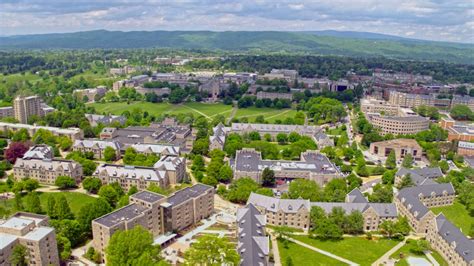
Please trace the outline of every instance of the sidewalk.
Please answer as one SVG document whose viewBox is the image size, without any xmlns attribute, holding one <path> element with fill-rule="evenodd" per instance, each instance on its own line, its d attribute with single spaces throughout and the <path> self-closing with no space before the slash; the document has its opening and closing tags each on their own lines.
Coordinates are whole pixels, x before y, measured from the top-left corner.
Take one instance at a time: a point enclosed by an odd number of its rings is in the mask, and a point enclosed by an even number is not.
<svg viewBox="0 0 474 266">
<path fill-rule="evenodd" d="M 390 260 L 390 256 L 402 247 L 405 243 L 407 238 L 406 238 L 401 242 L 399 243 L 383 255 L 376 261 L 373 264 L 372 262 L 372 266 L 384 265 Z"/>
</svg>

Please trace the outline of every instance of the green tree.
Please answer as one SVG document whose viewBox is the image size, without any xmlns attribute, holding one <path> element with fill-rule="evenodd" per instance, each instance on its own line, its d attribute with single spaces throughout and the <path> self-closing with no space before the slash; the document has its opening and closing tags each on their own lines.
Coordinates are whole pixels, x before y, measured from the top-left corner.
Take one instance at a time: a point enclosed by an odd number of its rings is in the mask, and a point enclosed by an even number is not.
<svg viewBox="0 0 474 266">
<path fill-rule="evenodd" d="M 359 211 L 353 211 L 347 216 L 347 220 L 345 225 L 343 229 L 345 233 L 352 234 L 359 234 L 363 232 L 364 228 L 363 229 L 364 223 L 364 217 L 363 217 L 361 212 Z"/>
<path fill-rule="evenodd" d="M 62 219 L 64 220 L 52 220 L 50 221 L 50 225 L 55 228 L 57 234 L 61 235 L 67 238 L 70 242 L 71 246 L 75 247 L 76 246 L 80 244 L 83 240 L 82 235 L 83 237 L 83 233 L 82 228 L 80 223 L 76 220 Z"/>
<path fill-rule="evenodd" d="M 12 265 L 19 266 L 27 266 L 28 264 L 27 256 L 28 252 L 26 247 L 20 244 L 17 244 L 13 249 L 13 250 L 10 256 L 10 262 Z"/>
<path fill-rule="evenodd" d="M 104 151 L 104 160 L 108 162 L 111 162 L 116 160 L 116 150 L 109 146 L 107 146 Z"/>
<path fill-rule="evenodd" d="M 225 165 L 221 167 L 219 171 L 219 181 L 224 182 L 228 182 L 232 180 L 233 176 L 233 172 L 230 166 L 229 165 Z"/>
<path fill-rule="evenodd" d="M 72 253 L 71 247 L 71 243 L 68 238 L 60 234 L 58 234 L 56 235 L 58 250 L 59 254 L 62 261 L 65 261 L 69 259 Z"/>
<path fill-rule="evenodd" d="M 402 162 L 402 166 L 405 168 L 412 168 L 413 164 L 413 157 L 409 152 L 404 158 Z"/>
<path fill-rule="evenodd" d="M 56 217 L 55 211 L 56 201 L 54 196 L 53 195 L 49 195 L 48 197 L 47 204 L 47 208 L 46 212 L 48 216 L 52 219 L 55 219 Z"/>
<path fill-rule="evenodd" d="M 31 192 L 39 188 L 39 184 L 38 180 L 29 178 L 26 178 L 21 181 L 23 184 L 24 185 L 24 189 L 28 191 L 29 192 Z"/>
<path fill-rule="evenodd" d="M 26 201 L 26 203 L 25 210 L 29 212 L 36 213 L 42 213 L 42 210 L 40 200 L 38 194 L 35 192 L 30 193 L 25 197 Z"/>
<path fill-rule="evenodd" d="M 300 198 L 300 197 L 304 199 L 308 199 L 313 202 L 323 201 L 323 194 L 320 187 L 316 182 L 306 179 L 296 179 L 291 182 L 289 186 L 288 195 L 289 198 L 294 199 Z"/>
<path fill-rule="evenodd" d="M 380 184 L 376 184 L 373 188 L 373 192 L 368 196 L 369 202 L 382 203 L 391 203 L 393 198 L 393 190 L 391 184 L 383 185 L 379 183 Z"/>
<path fill-rule="evenodd" d="M 185 260 L 185 265 L 238 265 L 240 260 L 239 254 L 237 252 L 234 245 L 225 238 L 221 238 L 217 236 L 209 235 L 205 235 L 198 239 L 184 254 Z"/>
<path fill-rule="evenodd" d="M 286 144 L 287 140 L 288 142 L 288 138 L 287 134 L 283 133 L 278 133 L 276 137 L 277 140 L 279 144 Z"/>
<path fill-rule="evenodd" d="M 396 164 L 396 157 L 395 152 L 393 149 L 389 154 L 386 160 L 385 165 L 387 169 L 395 169 L 397 165 Z"/>
<path fill-rule="evenodd" d="M 64 195 L 59 195 L 56 200 L 55 209 L 55 214 L 58 220 L 59 219 L 74 219 L 74 216 Z"/>
<path fill-rule="evenodd" d="M 227 195 L 227 199 L 232 202 L 239 203 L 245 203 L 248 199 L 250 195 L 252 192 L 256 192 L 260 187 L 254 180 L 248 177 L 244 177 L 246 178 L 241 178 L 233 181 L 229 188 Z"/>
<path fill-rule="evenodd" d="M 95 177 L 88 177 L 84 179 L 82 183 L 83 188 L 89 192 L 90 193 L 97 194 L 100 189 L 102 185 L 102 183 L 100 179 Z"/>
<path fill-rule="evenodd" d="M 153 238 L 152 234 L 139 225 L 129 230 L 123 231 L 120 230 L 114 233 L 110 239 L 109 244 L 106 250 L 106 255 L 107 265 L 113 266 L 130 265 L 156 265 L 162 261 L 162 259 L 159 254 L 159 247 L 153 245 Z"/>
<path fill-rule="evenodd" d="M 118 201 L 120 196 L 118 192 L 115 190 L 113 186 L 109 184 L 110 185 L 105 185 L 101 187 L 98 193 L 99 197 L 104 199 L 105 200 L 112 206 L 116 206 L 116 204 Z"/>
<path fill-rule="evenodd" d="M 58 186 L 59 189 L 67 189 L 76 187 L 76 180 L 69 176 L 58 176 L 55 181 L 55 185 Z"/>
<path fill-rule="evenodd" d="M 267 167 L 263 170 L 262 175 L 262 182 L 263 186 L 274 186 L 275 184 L 275 175 L 274 171 Z"/>
<path fill-rule="evenodd" d="M 274 195 L 273 190 L 269 188 L 260 188 L 256 190 L 255 193 L 271 197 L 275 196 Z"/>
<path fill-rule="evenodd" d="M 343 234 L 343 232 L 341 228 L 335 224 L 329 219 L 323 219 L 319 224 L 312 232 L 312 235 L 322 239 L 341 239 Z"/>
<path fill-rule="evenodd" d="M 404 176 L 403 177 L 397 188 L 400 189 L 407 187 L 413 186 L 414 184 L 410 173 L 409 173 Z"/>
<path fill-rule="evenodd" d="M 313 206 L 311 207 L 310 216 L 310 220 L 312 229 L 314 230 L 322 221 L 327 219 L 327 216 L 325 212 L 321 207 L 317 206 Z"/>
<path fill-rule="evenodd" d="M 294 265 L 291 257 L 289 256 L 288 256 L 285 263 L 286 266 L 293 266 Z"/>
<path fill-rule="evenodd" d="M 97 200 L 87 204 L 82 207 L 81 208 L 78 214 L 77 220 L 82 227 L 84 232 L 88 235 L 91 235 L 92 230 L 91 225 L 91 221 L 112 211 L 112 207 L 110 205 L 105 199 L 99 198 Z"/>
<path fill-rule="evenodd" d="M 410 251 L 416 254 L 420 255 L 424 255 L 424 252 L 430 250 L 430 245 L 428 241 L 423 239 L 418 239 L 420 240 L 416 240 L 416 244 L 411 247 Z"/>
</svg>

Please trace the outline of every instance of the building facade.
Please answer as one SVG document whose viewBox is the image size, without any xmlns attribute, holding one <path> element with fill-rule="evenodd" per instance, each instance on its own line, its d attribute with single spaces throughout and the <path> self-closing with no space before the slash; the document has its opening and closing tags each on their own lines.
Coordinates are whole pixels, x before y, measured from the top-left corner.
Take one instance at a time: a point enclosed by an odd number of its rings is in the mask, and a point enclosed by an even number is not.
<svg viewBox="0 0 474 266">
<path fill-rule="evenodd" d="M 167 175 L 165 171 L 158 170 L 152 167 L 132 166 L 128 166 L 113 164 L 100 164 L 92 175 L 98 178 L 102 181 L 102 184 L 109 184 L 117 182 L 126 192 L 133 186 L 137 187 L 139 190 L 143 190 L 147 188 L 152 184 L 161 187 L 169 187 L 169 180 Z"/>
<path fill-rule="evenodd" d="M 240 265 L 245 266 L 250 266 L 259 265 L 264 266 L 269 265 L 269 257 L 270 249 L 269 238 L 266 234 L 265 229 L 266 221 L 266 217 L 260 213 L 256 207 L 252 204 L 248 204 L 245 208 L 238 208 L 236 217 L 238 229 L 237 230 L 238 245 L 237 250 L 240 256 Z"/>
<path fill-rule="evenodd" d="M 60 265 L 60 263 L 56 240 L 55 229 L 48 226 L 48 216 L 29 213 L 19 212 L 0 224 L 0 265 L 4 265 L 8 266 L 13 265 L 10 261 L 15 246 L 19 245 L 26 246 L 28 265 Z"/>
<path fill-rule="evenodd" d="M 459 141 L 458 145 L 457 154 L 463 156 L 474 156 L 474 143 L 462 141 Z"/>
<path fill-rule="evenodd" d="M 55 159 L 47 159 L 25 158 L 18 158 L 15 163 L 13 167 L 13 173 L 16 180 L 21 180 L 24 178 L 29 178 L 34 179 L 41 183 L 54 185 L 57 177 L 62 176 L 68 176 L 74 179 L 77 185 L 81 182 L 83 175 L 83 170 L 81 165 L 71 160 Z"/>
<path fill-rule="evenodd" d="M 94 158 L 99 159 L 104 159 L 104 152 L 107 147 L 108 147 L 112 148 L 115 152 L 115 158 L 118 159 L 121 157 L 121 149 L 119 143 L 114 141 L 110 141 L 91 139 L 86 139 L 84 140 L 75 140 L 73 146 L 73 151 L 76 151 L 84 153 L 87 152 L 91 152 L 94 154 Z"/>
<path fill-rule="evenodd" d="M 467 142 L 474 141 L 474 126 L 469 124 L 464 124 L 458 123 L 457 124 L 455 120 L 448 118 L 442 118 L 440 122 L 440 126 L 448 131 L 448 140 L 451 141 L 457 140 L 459 141 L 463 141 Z"/>
<path fill-rule="evenodd" d="M 78 139 L 83 139 L 83 131 L 78 128 L 59 128 L 55 127 L 41 126 L 25 124 L 20 124 L 0 122 L 0 131 L 6 132 L 10 131 L 14 132 L 18 131 L 22 129 L 26 129 L 31 137 L 40 129 L 50 131 L 53 135 L 58 136 L 64 136 L 68 137 L 73 140 Z"/>
<path fill-rule="evenodd" d="M 421 160 L 422 154 L 422 147 L 418 144 L 416 140 L 410 139 L 396 139 L 392 140 L 378 142 L 374 142 L 370 144 L 370 153 L 380 157 L 387 157 L 393 150 L 397 160 L 403 159 L 406 155 L 411 154 L 415 160 Z"/>
</svg>

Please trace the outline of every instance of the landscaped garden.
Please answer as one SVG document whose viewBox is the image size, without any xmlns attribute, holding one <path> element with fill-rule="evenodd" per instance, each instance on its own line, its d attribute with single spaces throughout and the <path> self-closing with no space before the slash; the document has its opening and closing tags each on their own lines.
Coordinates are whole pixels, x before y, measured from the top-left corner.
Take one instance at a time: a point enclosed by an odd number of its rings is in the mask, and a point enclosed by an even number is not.
<svg viewBox="0 0 474 266">
<path fill-rule="evenodd" d="M 315 247 L 332 253 L 343 258 L 350 260 L 361 265 L 370 265 L 392 248 L 399 243 L 398 241 L 384 238 L 369 240 L 363 237 L 347 237 L 342 240 L 327 240 L 325 241 L 302 235 L 294 235 L 290 237 Z"/>
<path fill-rule="evenodd" d="M 396 263 L 397 266 L 406 266 L 410 265 L 407 259 L 411 257 L 412 258 L 421 258 L 426 260 L 429 261 L 428 257 L 422 253 L 416 252 L 417 246 L 417 242 L 414 240 L 409 240 L 411 239 L 407 240 L 405 245 L 395 252 L 394 252 L 390 258 L 398 260 Z M 448 265 L 442 258 L 438 253 L 433 251 L 432 255 L 438 263 L 442 266 L 448 266 Z"/>
</svg>

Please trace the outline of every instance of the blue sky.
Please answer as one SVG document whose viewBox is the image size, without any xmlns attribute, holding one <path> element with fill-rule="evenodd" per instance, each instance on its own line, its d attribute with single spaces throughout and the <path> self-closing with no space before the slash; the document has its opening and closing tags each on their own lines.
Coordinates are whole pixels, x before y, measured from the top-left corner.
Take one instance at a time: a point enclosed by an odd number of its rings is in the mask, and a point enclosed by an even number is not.
<svg viewBox="0 0 474 266">
<path fill-rule="evenodd" d="M 363 31 L 390 34 L 406 37 L 441 41 L 474 42 L 474 0 L 316 0 L 310 1 L 260 0 L 217 0 L 213 1 L 183 0 L 151 0 L 147 1 L 117 0 L 0 0 L 0 35 L 10 35 L 40 33 L 67 32 L 101 29 L 130 31 L 135 30 L 280 30 L 288 31 L 323 30 Z"/>
</svg>

